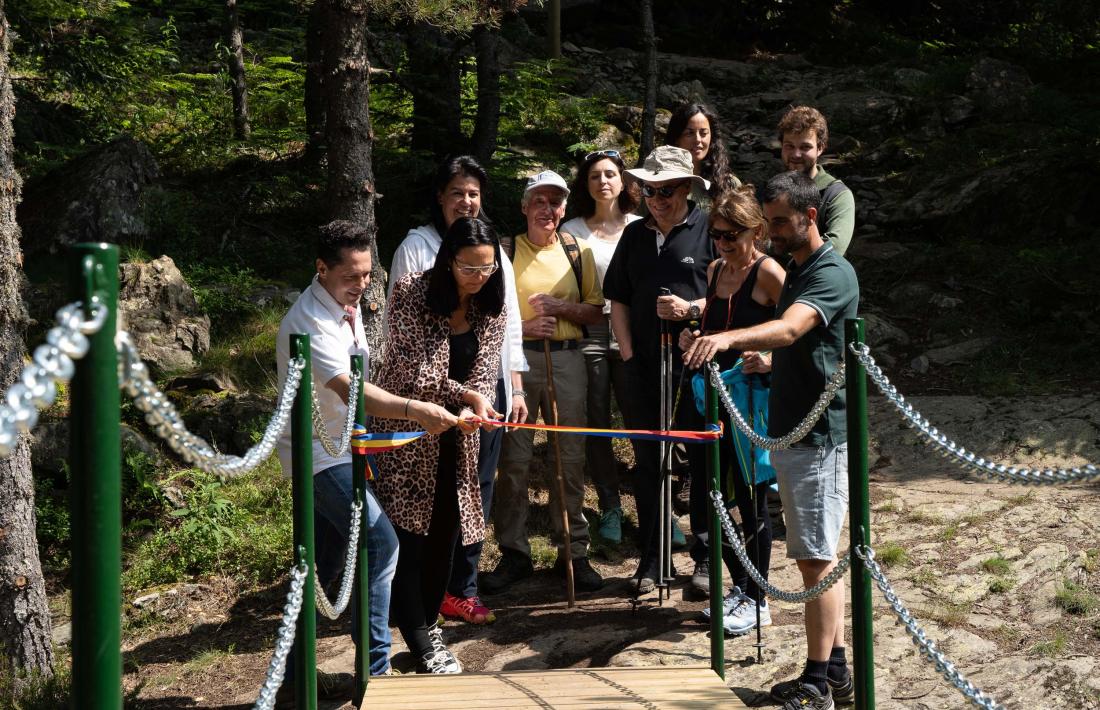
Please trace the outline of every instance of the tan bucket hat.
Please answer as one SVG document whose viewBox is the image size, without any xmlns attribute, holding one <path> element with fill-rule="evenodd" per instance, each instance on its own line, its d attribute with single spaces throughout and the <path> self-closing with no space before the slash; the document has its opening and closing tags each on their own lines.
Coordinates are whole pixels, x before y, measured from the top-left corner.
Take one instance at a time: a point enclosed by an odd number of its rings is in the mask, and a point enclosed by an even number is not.
<svg viewBox="0 0 1100 710">
<path fill-rule="evenodd" d="M 629 169 L 625 171 L 635 178 L 644 182 L 661 182 L 689 178 L 700 183 L 704 189 L 709 189 L 710 185 L 709 181 L 693 173 L 693 162 L 690 154 L 687 150 L 674 146 L 665 145 L 658 147 L 647 156 L 641 168 Z"/>
</svg>

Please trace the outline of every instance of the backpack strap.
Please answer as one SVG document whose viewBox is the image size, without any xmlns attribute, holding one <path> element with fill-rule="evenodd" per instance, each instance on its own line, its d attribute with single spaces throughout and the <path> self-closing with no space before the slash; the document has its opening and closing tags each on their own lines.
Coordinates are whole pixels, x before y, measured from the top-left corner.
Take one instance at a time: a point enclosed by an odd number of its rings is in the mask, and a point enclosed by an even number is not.
<svg viewBox="0 0 1100 710">
<path fill-rule="evenodd" d="M 580 249 L 576 239 L 572 234 L 560 232 L 558 232 L 559 240 L 568 258 L 576 280 L 579 294 L 583 300 L 583 270 Z M 583 337 L 588 338 L 588 331 L 587 326 L 581 326 Z"/>
<path fill-rule="evenodd" d="M 836 179 L 821 192 L 820 207 L 818 211 L 817 221 L 819 228 L 824 229 L 828 221 L 830 212 L 829 205 L 838 195 L 844 191 L 849 189 L 841 180 Z"/>
</svg>

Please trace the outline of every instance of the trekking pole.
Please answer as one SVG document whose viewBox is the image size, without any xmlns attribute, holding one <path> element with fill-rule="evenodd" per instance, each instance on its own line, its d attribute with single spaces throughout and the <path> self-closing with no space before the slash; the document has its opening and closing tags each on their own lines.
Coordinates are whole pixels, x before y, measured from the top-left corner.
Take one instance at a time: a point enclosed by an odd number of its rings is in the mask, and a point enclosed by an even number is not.
<svg viewBox="0 0 1100 710">
<path fill-rule="evenodd" d="M 750 438 L 749 456 L 751 475 L 750 500 L 754 524 L 754 564 L 759 565 L 761 557 L 760 548 L 760 535 L 762 528 L 762 522 L 759 518 L 758 507 L 756 497 L 758 493 L 756 489 L 757 475 L 755 456 L 755 447 Z M 757 664 L 763 664 L 762 650 L 765 645 L 762 641 L 761 614 L 761 606 L 764 595 L 763 590 L 758 587 L 760 599 L 756 602 L 756 634 Z M 748 407 L 752 429 L 756 430 L 756 411 L 754 407 L 753 375 L 749 374 L 748 379 Z M 761 572 L 766 573 L 767 569 Z"/>
<path fill-rule="evenodd" d="M 659 478 L 656 532 L 658 543 L 658 574 L 655 584 L 657 588 L 659 605 L 663 603 L 663 596 L 669 591 L 666 576 L 667 565 L 666 558 L 670 553 L 670 544 L 666 548 L 666 543 L 670 542 L 670 536 L 666 534 L 667 503 L 666 490 L 668 483 L 665 473 L 669 447 L 669 443 L 663 440 L 659 444 Z M 668 402 L 667 393 L 668 385 L 667 350 L 668 322 L 658 316 L 659 326 L 659 348 L 660 386 L 659 429 L 663 430 L 667 428 Z M 663 296 L 669 293 L 669 289 L 663 288 L 660 291 Z"/>
<path fill-rule="evenodd" d="M 550 433 L 554 447 L 556 467 L 556 483 L 560 505 L 560 512 L 563 535 L 563 550 L 565 557 L 565 566 L 568 608 L 575 607 L 574 576 L 571 555 L 571 535 L 566 504 L 565 491 L 560 446 L 559 433 L 554 431 Z M 543 339 L 543 347 L 547 377 L 547 385 L 551 408 L 553 425 L 558 426 L 558 412 L 553 374 L 553 366 L 549 339 Z"/>
</svg>

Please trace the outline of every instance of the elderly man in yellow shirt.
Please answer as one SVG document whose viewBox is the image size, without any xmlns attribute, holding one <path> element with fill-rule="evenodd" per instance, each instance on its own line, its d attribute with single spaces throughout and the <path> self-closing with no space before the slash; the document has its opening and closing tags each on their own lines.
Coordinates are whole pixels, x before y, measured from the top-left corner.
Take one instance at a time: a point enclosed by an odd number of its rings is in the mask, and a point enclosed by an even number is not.
<svg viewBox="0 0 1100 710">
<path fill-rule="evenodd" d="M 515 238 L 513 264 L 530 370 L 522 375 L 528 403 L 528 422 L 536 421 L 541 410 L 544 421 L 552 421 L 545 348 L 548 341 L 559 424 L 584 427 L 586 420 L 587 373 L 583 354 L 578 346 L 587 326 L 601 322 L 604 301 L 591 248 L 583 241 L 558 233 L 569 191 L 564 178 L 550 170 L 529 178 L 521 203 L 529 231 Z M 528 513 L 528 473 L 533 451 L 533 431 L 515 430 L 505 434 L 496 485 L 493 521 L 502 556 L 495 570 L 483 576 L 479 585 L 485 593 L 495 593 L 534 573 L 526 528 Z M 583 512 L 585 447 L 583 436 L 563 436 L 559 443 L 576 591 L 593 591 L 603 586 L 602 578 L 588 561 L 589 531 Z M 551 515 L 558 555 L 555 572 L 565 577 L 564 537 L 560 515 Z M 550 485 L 550 510 L 560 511 L 557 486 Z"/>
</svg>

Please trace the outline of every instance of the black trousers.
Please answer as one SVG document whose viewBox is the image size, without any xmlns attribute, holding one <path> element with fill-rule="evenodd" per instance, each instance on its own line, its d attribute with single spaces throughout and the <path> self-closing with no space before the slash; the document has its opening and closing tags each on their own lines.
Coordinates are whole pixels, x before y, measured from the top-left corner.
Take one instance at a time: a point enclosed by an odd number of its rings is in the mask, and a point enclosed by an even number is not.
<svg viewBox="0 0 1100 710">
<path fill-rule="evenodd" d="M 767 508 L 768 483 L 750 485 L 746 479 L 751 480 L 752 472 L 743 475 L 733 444 L 733 424 L 723 410 L 721 419 L 726 433 L 720 444 L 720 466 L 723 496 L 727 498 L 727 508 L 737 506 L 741 519 L 741 528 L 750 560 L 767 579 L 771 556 L 772 530 Z M 709 446 L 688 446 L 689 459 L 693 471 L 690 504 L 691 527 L 696 539 L 691 550 L 692 559 L 697 562 L 709 559 L 709 539 L 700 539 L 699 533 L 709 532 L 708 523 L 713 506 L 709 494 L 710 487 L 706 473 L 706 458 Z M 750 578 L 728 542 L 723 537 L 722 556 L 733 584 L 759 603 L 763 597 L 758 585 Z M 728 492 L 732 483 L 733 498 L 729 501 Z M 757 554 L 757 536 L 759 536 L 759 554 Z"/>
<path fill-rule="evenodd" d="M 460 538 L 456 464 L 455 429 L 441 435 L 435 497 L 428 535 L 419 535 L 394 526 L 400 545 L 397 567 L 393 582 L 391 600 L 391 619 L 397 627 L 414 657 L 419 658 L 432 649 L 427 630 L 435 623 L 450 576 L 456 541 Z"/>
<path fill-rule="evenodd" d="M 660 442 L 636 440 L 634 446 L 636 463 L 634 473 L 634 491 L 638 513 L 638 547 L 641 555 L 639 571 L 647 577 L 649 572 L 656 572 L 658 563 L 660 492 Z M 631 401 L 626 424 L 629 428 L 657 429 L 661 427 L 660 418 L 661 395 L 659 362 L 647 361 L 636 355 L 626 363 Z M 674 398 L 673 427 L 697 430 L 702 428 L 704 421 L 695 408 L 690 387 L 691 371 L 685 372 L 678 351 L 675 355 L 671 387 L 680 389 Z M 705 466 L 692 474 L 694 481 L 705 480 Z M 688 445 L 689 457 L 692 449 L 705 449 L 697 445 Z"/>
</svg>

